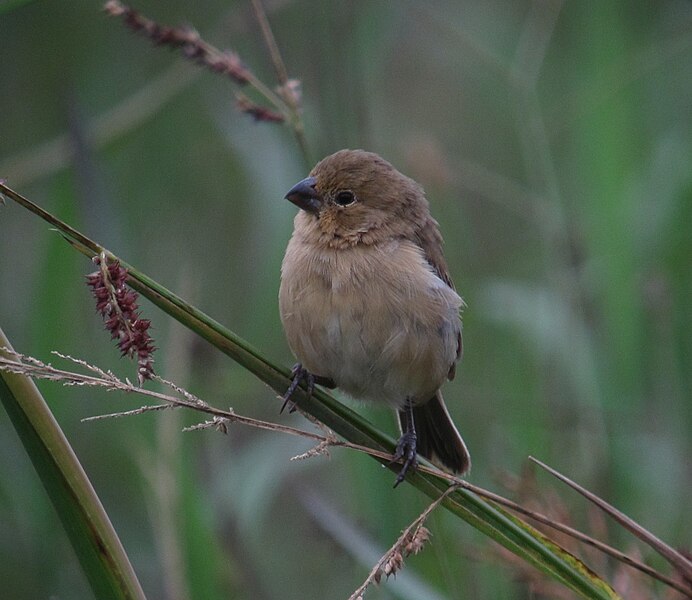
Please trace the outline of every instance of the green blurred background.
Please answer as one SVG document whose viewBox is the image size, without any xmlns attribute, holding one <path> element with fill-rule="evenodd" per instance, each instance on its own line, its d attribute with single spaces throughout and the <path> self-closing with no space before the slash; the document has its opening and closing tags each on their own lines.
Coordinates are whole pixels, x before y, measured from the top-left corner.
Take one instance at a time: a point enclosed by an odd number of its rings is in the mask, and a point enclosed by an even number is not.
<svg viewBox="0 0 692 600">
<path fill-rule="evenodd" d="M 444 235 L 451 274 L 465 298 L 465 355 L 456 380 L 444 388 L 448 405 L 474 456 L 472 482 L 503 493 L 533 454 L 600 494 L 671 544 L 690 547 L 692 318 L 692 3 L 687 1 L 488 1 L 266 0 L 269 16 L 291 76 L 301 79 L 308 141 L 313 161 L 344 146 L 377 151 L 424 186 Z M 278 270 L 296 209 L 281 197 L 308 169 L 288 128 L 254 122 L 234 110 L 233 85 L 153 45 L 102 14 L 100 2 L 33 2 L 0 3 L 0 177 L 246 338 L 275 361 L 292 364 L 277 313 Z M 42 382 L 42 390 L 110 514 L 149 598 L 347 599 L 377 559 L 428 501 L 406 485 L 392 491 L 392 476 L 367 457 L 337 449 L 327 458 L 288 462 L 310 443 L 234 425 L 227 436 L 212 431 L 180 433 L 200 417 L 180 412 L 83 424 L 85 416 L 138 407 L 141 399 Z M 19 351 L 58 363 L 49 351 L 57 349 L 133 378 L 134 366 L 121 359 L 96 315 L 82 276 L 94 268 L 36 218 L 10 203 L 0 209 L 0 324 Z M 4 411 L 0 411 L 0 579 L 4 598 L 88 598 L 91 594 L 54 511 Z M 431 518 L 432 545 L 368 598 L 560 598 L 540 589 L 470 527 L 440 512 Z M 274 393 L 143 301 L 157 342 L 157 371 L 215 405 L 257 417 L 305 426 L 300 416 L 280 416 Z M 273 71 L 248 1 L 141 1 L 134 6 L 164 24 L 190 23 L 217 47 L 236 49 L 257 75 L 273 86 Z M 586 530 L 594 519 L 582 500 L 540 473 L 535 494 L 547 512 L 562 502 L 571 522 Z M 394 418 L 386 411 L 357 408 L 394 435 Z M 598 533 L 626 550 L 633 538 L 612 526 Z M 611 579 L 614 565 L 596 564 Z"/>
</svg>

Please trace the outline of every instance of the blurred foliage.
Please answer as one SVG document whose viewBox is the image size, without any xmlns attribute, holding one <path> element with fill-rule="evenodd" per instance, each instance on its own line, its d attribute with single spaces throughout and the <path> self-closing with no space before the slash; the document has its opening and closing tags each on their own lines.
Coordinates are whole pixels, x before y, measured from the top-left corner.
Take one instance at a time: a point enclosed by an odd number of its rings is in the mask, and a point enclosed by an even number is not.
<svg viewBox="0 0 692 600">
<path fill-rule="evenodd" d="M 527 455 L 535 455 L 595 491 L 673 545 L 690 547 L 688 498 L 692 483 L 692 318 L 692 119 L 692 4 L 683 0 L 649 2 L 371 1 L 267 0 L 268 14 L 291 75 L 302 80 L 307 137 L 314 160 L 345 146 L 377 151 L 424 186 L 444 234 L 452 276 L 465 298 L 465 360 L 444 395 L 474 457 L 473 482 L 496 489 L 505 472 L 518 473 Z M 99 2 L 53 3 L 39 0 L 1 5 L 0 178 L 191 301 L 277 360 L 292 362 L 281 331 L 276 303 L 279 267 L 295 210 L 282 196 L 308 169 L 285 127 L 256 123 L 235 111 L 231 84 L 152 46 L 100 12 Z M 89 474 L 150 598 L 347 598 L 375 561 L 427 504 L 413 489 L 391 490 L 391 482 L 370 459 L 335 449 L 331 458 L 289 463 L 308 443 L 235 427 L 229 434 L 178 432 L 196 417 L 182 413 L 82 424 L 81 417 L 136 405 L 137 400 L 41 382 L 39 386 Z M 47 360 L 53 348 L 133 377 L 132 366 L 119 360 L 80 280 L 93 267 L 18 206 L 0 207 L 0 321 L 17 350 Z M 56 516 L 4 413 L 0 413 L 0 577 L 7 598 L 89 597 L 90 592 Z M 408 562 L 399 578 L 369 592 L 368 598 L 528 598 L 529 590 L 475 532 L 440 513 L 432 518 L 432 546 Z M 212 403 L 259 417 L 301 423 L 300 417 L 278 417 L 273 393 L 145 304 L 144 311 L 154 322 L 160 372 Z M 267 83 L 274 75 L 248 2 L 242 1 L 141 2 L 135 6 L 163 24 L 190 23 L 218 47 L 233 47 Z M 576 524 L 587 519 L 583 502 L 561 489 Z M 394 432 L 394 418 L 385 411 L 361 407 L 377 424 Z M 613 528 L 611 542 L 629 546 L 630 537 Z"/>
</svg>

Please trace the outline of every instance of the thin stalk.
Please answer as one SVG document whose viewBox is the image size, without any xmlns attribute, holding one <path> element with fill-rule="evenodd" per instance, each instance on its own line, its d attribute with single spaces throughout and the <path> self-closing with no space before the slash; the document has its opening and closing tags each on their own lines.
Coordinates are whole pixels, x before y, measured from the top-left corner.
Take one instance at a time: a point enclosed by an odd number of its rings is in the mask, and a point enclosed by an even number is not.
<svg viewBox="0 0 692 600">
<path fill-rule="evenodd" d="M 283 97 L 291 113 L 290 123 L 304 160 L 307 169 L 311 168 L 312 164 L 309 149 L 305 135 L 303 122 L 300 113 L 300 109 L 295 95 L 291 92 L 289 79 L 287 70 L 261 0 L 251 0 L 256 19 L 259 25 L 266 45 L 271 58 L 280 87 L 284 92 Z"/>
<path fill-rule="evenodd" d="M 688 580 L 692 580 L 692 561 L 664 542 L 620 511 L 596 495 L 534 457 L 529 457 L 530 460 L 573 489 L 600 508 L 623 527 L 655 550 L 664 558 Z"/>
</svg>

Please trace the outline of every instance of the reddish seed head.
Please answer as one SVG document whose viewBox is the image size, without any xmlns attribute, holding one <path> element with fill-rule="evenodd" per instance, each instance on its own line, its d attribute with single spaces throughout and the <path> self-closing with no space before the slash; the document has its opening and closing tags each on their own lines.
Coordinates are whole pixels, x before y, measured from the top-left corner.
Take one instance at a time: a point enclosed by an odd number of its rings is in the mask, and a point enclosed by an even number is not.
<svg viewBox="0 0 692 600">
<path fill-rule="evenodd" d="M 148 331 L 152 322 L 140 318 L 137 301 L 137 293 L 127 287 L 127 271 L 117 260 L 104 265 L 105 257 L 102 253 L 101 257 L 95 257 L 94 262 L 100 266 L 99 270 L 86 276 L 86 282 L 96 300 L 96 310 L 104 319 L 105 328 L 111 333 L 111 339 L 118 340 L 117 345 L 123 356 L 137 359 L 138 367 L 138 378 L 140 385 L 154 374 L 153 367 L 153 353 L 156 349 Z"/>
</svg>

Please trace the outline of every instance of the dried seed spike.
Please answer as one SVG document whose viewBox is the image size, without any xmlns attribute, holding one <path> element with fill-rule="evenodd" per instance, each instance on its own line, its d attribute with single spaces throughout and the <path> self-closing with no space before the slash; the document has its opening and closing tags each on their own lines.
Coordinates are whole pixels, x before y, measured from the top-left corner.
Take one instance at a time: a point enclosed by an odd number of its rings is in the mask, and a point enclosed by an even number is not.
<svg viewBox="0 0 692 600">
<path fill-rule="evenodd" d="M 253 117 L 256 122 L 282 122 L 285 120 L 283 115 L 277 112 L 252 102 L 245 96 L 241 94 L 237 94 L 236 108 L 241 112 L 245 113 Z"/>
<path fill-rule="evenodd" d="M 396 549 L 391 555 L 384 565 L 383 570 L 386 577 L 388 578 L 393 575 L 403 567 L 403 557 L 401 553 Z"/>
<path fill-rule="evenodd" d="M 421 525 L 412 535 L 411 537 L 404 546 L 405 556 L 415 555 L 421 551 L 426 543 L 429 541 L 431 535 L 429 530 L 424 526 Z"/>
<path fill-rule="evenodd" d="M 164 45 L 181 51 L 183 56 L 215 72 L 223 73 L 240 85 L 246 85 L 253 77 L 252 73 L 242 62 L 236 53 L 228 51 L 222 52 L 204 41 L 196 30 L 189 26 L 173 27 L 160 24 L 148 18 L 139 12 L 116 0 L 108 0 L 104 6 L 104 10 L 108 15 L 122 18 L 124 24 L 130 29 L 147 37 L 156 45 Z"/>
</svg>

